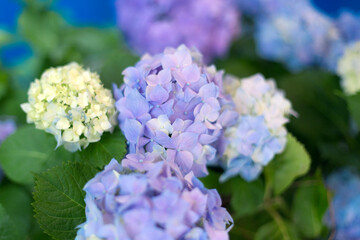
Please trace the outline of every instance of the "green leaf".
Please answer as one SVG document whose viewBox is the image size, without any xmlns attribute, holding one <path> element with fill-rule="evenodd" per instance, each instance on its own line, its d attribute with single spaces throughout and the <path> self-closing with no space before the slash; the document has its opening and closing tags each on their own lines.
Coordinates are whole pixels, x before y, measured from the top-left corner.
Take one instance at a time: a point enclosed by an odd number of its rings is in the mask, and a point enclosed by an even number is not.
<svg viewBox="0 0 360 240">
<path fill-rule="evenodd" d="M 221 173 L 213 170 L 209 169 L 209 175 L 205 177 L 200 179 L 205 186 L 210 189 L 217 189 L 221 195 L 230 197 L 230 204 L 235 213 L 233 217 L 238 218 L 253 214 L 253 213 L 257 212 L 263 203 L 264 199 L 264 188 L 263 181 L 260 179 L 250 182 L 246 182 L 240 177 L 234 177 L 225 182 L 221 183 L 220 184 L 219 180 Z"/>
<path fill-rule="evenodd" d="M 97 169 L 89 164 L 76 162 L 62 164 L 62 166 L 57 166 L 45 172 L 35 175 L 35 182 L 34 201 L 33 206 L 35 210 L 35 218 L 37 219 L 40 226 L 44 231 L 55 239 L 65 240 L 70 239 L 74 239 L 76 235 L 76 227 L 86 220 L 85 213 L 85 203 L 84 201 L 85 193 L 82 189 L 88 180 L 94 177 L 97 172 Z"/>
<path fill-rule="evenodd" d="M 96 167 L 102 168 L 110 162 L 114 158 L 119 161 L 121 161 L 127 152 L 127 144 L 125 139 L 121 132 L 122 131 L 116 131 L 112 134 L 106 133 L 102 136 L 101 140 L 95 143 L 91 143 L 86 149 L 79 153 L 81 160 L 87 162 Z"/>
<path fill-rule="evenodd" d="M 16 226 L 20 226 L 18 232 L 20 235 L 25 237 L 30 229 L 30 222 L 32 217 L 31 198 L 30 194 L 23 188 L 19 186 L 12 184 L 5 184 L 0 187 L 0 203 L 4 208 L 12 221 Z"/>
<path fill-rule="evenodd" d="M 139 59 L 138 58 L 127 51 L 123 49 L 119 49 L 117 50 L 113 50 L 108 54 L 107 54 L 103 65 L 99 71 L 101 79 L 105 87 L 110 88 L 111 88 L 113 83 L 117 84 L 119 87 L 122 83 L 122 77 L 118 77 L 123 75 L 122 74 L 123 70 L 129 66 L 133 66 Z M 115 83 L 114 79 L 116 79 Z"/>
<path fill-rule="evenodd" d="M 348 109 L 349 109 L 351 115 L 355 121 L 358 127 L 359 125 L 360 127 L 360 107 L 359 109 L 360 101 L 360 92 L 354 95 L 346 96 L 346 100 L 348 105 Z"/>
<path fill-rule="evenodd" d="M 279 194 L 286 190 L 296 178 L 308 172 L 310 166 L 311 160 L 309 155 L 302 144 L 296 140 L 296 138 L 289 133 L 287 136 L 287 143 L 284 152 L 276 156 L 274 160 L 265 168 L 266 174 L 269 178 L 267 180 L 267 185 L 271 180 L 275 193 L 275 194 Z"/>
<path fill-rule="evenodd" d="M 202 178 L 200 178 L 201 182 L 203 183 L 206 188 L 211 189 L 217 189 L 219 192 L 220 193 L 223 189 L 224 188 L 220 186 L 222 186 L 227 182 L 223 183 L 220 183 L 219 180 L 221 173 L 210 168 L 208 170 L 209 174 L 206 176 Z"/>
<path fill-rule="evenodd" d="M 18 230 L 21 228 L 14 223 L 6 212 L 3 206 L 0 203 L 0 240 L 16 240 L 23 239 Z"/>
<path fill-rule="evenodd" d="M 0 70 L 0 100 L 4 97 L 7 92 L 9 86 L 8 86 L 9 84 L 8 77 L 5 73 Z"/>
<path fill-rule="evenodd" d="M 48 134 L 41 130 L 37 130 L 33 126 L 29 125 L 18 129 L 15 133 L 10 136 L 4 141 L 0 147 L 0 162 L 7 177 L 15 182 L 23 184 L 33 184 L 33 173 L 37 173 L 47 169 L 48 168 L 59 164 L 72 158 L 71 154 L 61 147 L 55 151 L 56 143 L 54 136 Z"/>
<path fill-rule="evenodd" d="M 5 31 L 0 29 L 0 47 L 1 47 L 7 44 L 12 41 L 13 36 L 9 33 Z"/>
<path fill-rule="evenodd" d="M 291 101 L 293 108 L 297 111 L 299 116 L 296 118 L 292 118 L 290 122 L 287 126 L 295 136 L 305 144 L 309 152 L 314 156 L 319 153 L 317 147 L 319 143 L 333 141 L 338 142 L 340 139 L 349 138 L 349 118 L 345 100 L 340 96 L 334 93 L 342 91 L 339 85 L 339 78 L 335 75 L 328 72 L 316 70 L 307 70 L 296 74 L 292 73 L 287 75 L 279 76 L 277 79 L 278 86 L 285 91 L 287 98 Z M 322 159 L 318 157 L 312 160 L 317 164 L 321 164 Z"/>
<path fill-rule="evenodd" d="M 23 124 L 27 123 L 26 122 L 26 115 L 22 109 L 20 108 L 20 104 L 26 102 L 26 91 L 20 90 L 12 90 L 8 91 L 4 99 L 3 98 L 0 102 L 1 109 L 0 107 L 0 115 L 15 116 L 17 117 L 17 122 Z"/>
<path fill-rule="evenodd" d="M 262 204 L 264 200 L 264 187 L 262 181 L 259 179 L 255 181 L 249 182 L 245 181 L 239 177 L 234 177 L 236 178 L 231 179 L 231 189 L 232 193 L 231 204 L 232 208 L 234 209 L 236 214 L 235 217 L 241 217 L 255 213 L 259 208 Z"/>
<path fill-rule="evenodd" d="M 299 238 L 295 229 L 294 226 L 289 223 L 285 222 L 282 222 L 283 224 L 279 226 L 276 222 L 270 222 L 260 227 L 256 233 L 255 238 L 255 240 L 298 240 Z"/>
<path fill-rule="evenodd" d="M 304 181 L 304 186 L 301 186 L 295 193 L 293 201 L 293 206 L 292 210 L 293 218 L 294 222 L 298 229 L 305 237 L 310 238 L 314 238 L 319 237 L 322 231 L 323 227 L 322 220 L 328 206 L 327 193 L 326 189 L 321 179 L 312 179 Z M 313 183 L 310 185 L 305 183 Z"/>
<path fill-rule="evenodd" d="M 60 45 L 61 41 L 61 31 L 64 25 L 65 25 L 63 19 L 59 15 L 54 12 L 46 10 L 42 7 L 37 7 L 30 5 L 23 11 L 18 20 L 18 25 L 19 31 L 38 53 L 43 54 L 50 53 L 54 51 Z"/>
</svg>

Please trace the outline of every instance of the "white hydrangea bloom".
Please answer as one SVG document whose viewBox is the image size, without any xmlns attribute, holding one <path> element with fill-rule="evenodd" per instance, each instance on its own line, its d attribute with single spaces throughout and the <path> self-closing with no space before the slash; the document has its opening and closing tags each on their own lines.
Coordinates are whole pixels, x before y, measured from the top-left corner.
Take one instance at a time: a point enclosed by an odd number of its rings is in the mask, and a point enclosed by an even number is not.
<svg viewBox="0 0 360 240">
<path fill-rule="evenodd" d="M 337 72 L 342 79 L 341 84 L 343 89 L 346 94 L 351 95 L 356 93 L 360 91 L 360 41 L 350 46 L 346 49 L 344 55 L 340 59 L 338 63 Z"/>
<path fill-rule="evenodd" d="M 58 143 L 57 147 L 63 145 L 68 151 L 76 151 L 87 147 L 89 143 L 99 141 L 102 134 L 106 131 L 112 131 L 116 123 L 116 111 L 114 105 L 115 101 L 110 90 L 104 88 L 97 74 L 84 69 L 76 63 L 71 63 L 61 67 L 47 69 L 42 75 L 40 79 L 36 79 L 31 85 L 28 91 L 28 102 L 21 105 L 22 109 L 27 113 L 27 123 L 35 123 L 36 128 L 42 129 L 54 135 Z"/>
</svg>

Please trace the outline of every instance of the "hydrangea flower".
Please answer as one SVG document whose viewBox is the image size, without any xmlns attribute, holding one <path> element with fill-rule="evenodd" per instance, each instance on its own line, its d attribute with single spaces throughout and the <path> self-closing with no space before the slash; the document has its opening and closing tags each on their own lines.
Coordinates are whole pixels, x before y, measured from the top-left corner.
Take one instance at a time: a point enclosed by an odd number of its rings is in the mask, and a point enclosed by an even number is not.
<svg viewBox="0 0 360 240">
<path fill-rule="evenodd" d="M 284 125 L 288 122 L 288 116 L 292 113 L 291 104 L 284 96 L 283 92 L 277 89 L 274 80 L 265 80 L 262 75 L 258 74 L 251 77 L 239 80 L 231 76 L 227 77 L 224 85 L 233 98 L 235 103 L 236 110 L 240 115 L 236 124 L 230 127 L 225 130 L 225 136 L 222 141 L 220 149 L 223 149 L 224 155 L 222 160 L 226 170 L 219 180 L 223 181 L 235 175 L 241 175 L 246 181 L 251 181 L 257 178 L 264 167 L 274 158 L 275 154 L 282 152 L 286 144 L 286 139 L 287 131 Z M 219 152 L 219 156 L 222 157 L 222 152 Z"/>
<path fill-rule="evenodd" d="M 196 240 L 224 240 L 229 239 L 226 226 L 233 221 L 230 215 L 221 205 L 221 200 L 217 190 L 207 190 L 194 176 L 190 181 L 182 181 L 172 175 L 163 162 L 159 162 L 153 166 L 151 170 L 145 174 L 130 171 L 120 165 L 114 158 L 106 167 L 85 185 L 86 197 L 86 222 L 80 225 L 77 235 L 76 240 L 101 239 L 131 239 Z"/>
<path fill-rule="evenodd" d="M 269 15 L 279 11 L 280 10 L 298 8 L 300 8 L 307 4 L 309 4 L 309 0 L 236 0 L 236 2 L 241 12 L 248 15 L 252 15 L 256 17 L 261 17 Z"/>
<path fill-rule="evenodd" d="M 348 169 L 343 169 L 337 172 L 336 172 L 330 176 L 327 180 L 327 185 L 335 194 L 331 202 L 330 208 L 326 214 L 325 218 L 325 222 L 327 226 L 335 230 L 335 240 L 341 240 L 345 239 L 350 240 L 355 240 L 360 239 L 360 211 L 359 207 L 360 203 L 360 179 L 359 175 L 355 172 Z"/>
<path fill-rule="evenodd" d="M 45 130 L 45 131 L 54 135 L 57 141 L 57 146 L 63 145 L 68 151 L 75 151 L 87 147 L 89 143 L 99 141 L 102 134 L 106 131 L 111 131 L 116 123 L 116 111 L 114 105 L 115 102 L 113 98 L 110 90 L 104 88 L 97 74 L 84 69 L 76 63 L 71 63 L 61 67 L 47 69 L 42 75 L 41 78 L 32 83 L 28 92 L 28 102 L 21 105 L 22 109 L 27 113 L 27 123 L 35 123 L 36 128 Z"/>
<path fill-rule="evenodd" d="M 16 125 L 14 121 L 12 120 L 7 120 L 1 121 L 0 119 L 0 144 L 10 135 L 15 132 L 16 128 Z"/>
<path fill-rule="evenodd" d="M 227 51 L 232 41 L 238 34 L 240 30 L 239 19 L 239 15 L 231 0 L 171 0 L 167 1 L 147 0 L 117 0 L 117 11 L 118 25 L 130 46 L 137 52 L 141 54 L 147 53 L 154 54 L 161 52 L 167 47 L 176 47 L 181 44 L 185 44 L 190 47 L 197 47 L 203 54 L 207 62 L 215 57 L 224 55 Z"/>
<path fill-rule="evenodd" d="M 356 93 L 360 91 L 360 41 L 352 45 L 347 48 L 346 49 L 344 54 L 341 58 L 338 63 L 337 73 L 341 78 L 341 84 L 343 89 L 346 94 L 351 95 Z"/>
<path fill-rule="evenodd" d="M 345 42 L 350 43 L 354 41 L 356 41 L 360 39 L 360 16 L 354 14 L 350 12 L 344 11 L 343 11 L 338 18 L 337 18 L 335 23 L 340 32 L 341 35 Z"/>
<path fill-rule="evenodd" d="M 330 18 L 329 18 L 315 10 L 308 1 L 298 1 L 293 4 L 285 4 L 280 6 L 279 9 L 264 16 L 258 17 L 256 21 L 256 39 L 259 54 L 266 59 L 279 61 L 285 63 L 291 70 L 299 70 L 312 65 L 321 65 L 325 64 L 325 58 L 332 43 L 338 39 L 339 35 L 338 31 Z"/>
<path fill-rule="evenodd" d="M 11 120 L 7 120 L 3 121 L 0 120 L 0 144 L 10 135 L 16 130 L 16 126 L 15 122 Z M 3 172 L 0 165 L 0 183 L 3 177 Z"/>
<path fill-rule="evenodd" d="M 143 153 L 148 152 L 161 156 L 165 160 L 169 154 L 173 157 L 173 161 L 179 166 L 183 176 L 192 171 L 197 176 L 203 176 L 207 174 L 206 163 L 215 158 L 215 150 L 212 145 L 222 133 L 224 129 L 235 121 L 237 114 L 232 109 L 232 101 L 224 93 L 222 85 L 223 77 L 223 72 L 218 72 L 214 66 L 208 67 L 202 63 L 200 52 L 188 49 L 183 45 L 176 49 L 168 48 L 161 54 L 153 56 L 146 55 L 134 67 L 130 67 L 124 70 L 124 84 L 118 89 L 115 85 L 114 92 L 116 103 L 116 107 L 119 112 L 120 127 L 128 141 L 130 153 Z"/>
<path fill-rule="evenodd" d="M 256 41 L 259 54 L 265 59 L 278 61 L 283 63 L 288 66 L 290 70 L 297 71 L 310 66 L 320 66 L 332 72 L 336 71 L 338 60 L 343 54 L 346 47 L 356 41 L 360 40 L 359 16 L 347 11 L 341 12 L 340 16 L 336 19 L 326 15 L 317 9 L 310 0 L 239 0 L 236 1 L 240 11 L 252 16 L 256 25 L 255 34 Z"/>
</svg>

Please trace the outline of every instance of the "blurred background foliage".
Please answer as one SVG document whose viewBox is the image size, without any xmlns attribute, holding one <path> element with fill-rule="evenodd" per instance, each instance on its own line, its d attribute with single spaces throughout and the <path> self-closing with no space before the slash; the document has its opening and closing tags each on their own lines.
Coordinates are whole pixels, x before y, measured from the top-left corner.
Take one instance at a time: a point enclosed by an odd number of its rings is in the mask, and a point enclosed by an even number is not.
<svg viewBox="0 0 360 240">
<path fill-rule="evenodd" d="M 291 186 L 280 193 L 274 190 L 274 185 L 271 181 L 271 165 L 265 172 L 264 177 L 248 184 L 239 177 L 230 180 L 221 185 L 218 181 L 221 172 L 217 169 L 212 169 L 210 175 L 203 180 L 206 186 L 217 188 L 223 197 L 224 205 L 230 209 L 235 220 L 235 226 L 230 233 L 233 239 L 327 239 L 330 233 L 322 224 L 322 218 L 327 208 L 330 195 L 323 183 L 323 176 L 344 165 L 360 168 L 360 141 L 358 131 L 360 112 L 356 104 L 358 96 L 345 97 L 340 89 L 338 76 L 315 68 L 293 74 L 280 64 L 260 59 L 256 53 L 250 20 L 245 20 L 246 24 L 241 37 L 233 45 L 228 56 L 215 62 L 217 67 L 239 77 L 245 77 L 261 72 L 266 77 L 275 79 L 279 87 L 285 91 L 298 115 L 292 118 L 288 126 L 289 131 L 304 144 L 312 159 L 310 171 L 306 176 L 296 180 Z M 122 80 L 121 73 L 126 66 L 132 65 L 140 58 L 129 51 L 115 25 L 114 0 L 77 0 L 40 1 L 32 0 L 1 0 L 0 13 L 0 115 L 14 117 L 19 126 L 26 123 L 25 115 L 18 106 L 26 100 L 26 90 L 30 82 L 40 75 L 45 69 L 75 61 L 99 73 L 106 87 L 110 88 L 113 82 L 120 84 Z M 22 239 L 23 235 L 30 239 L 51 239 L 43 233 L 32 217 L 33 213 L 30 206 L 32 186 L 18 184 L 5 180 L 0 187 L 0 222 L 8 215 L 14 224 L 22 226 L 20 233 L 12 239 Z M 317 0 L 313 3 L 330 15 L 336 15 L 342 7 L 350 8 L 356 11 L 360 11 L 360 3 L 352 0 L 340 1 L 325 1 Z M 0 224 L 0 233 L 7 226 Z M 350 111 L 355 112 L 355 117 L 350 117 Z"/>
</svg>

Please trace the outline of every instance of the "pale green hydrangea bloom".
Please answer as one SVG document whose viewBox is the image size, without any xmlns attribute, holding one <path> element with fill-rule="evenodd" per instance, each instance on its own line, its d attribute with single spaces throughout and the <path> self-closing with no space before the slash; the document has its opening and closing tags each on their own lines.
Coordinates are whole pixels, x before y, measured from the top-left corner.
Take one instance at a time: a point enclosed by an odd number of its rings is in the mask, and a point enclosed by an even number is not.
<svg viewBox="0 0 360 240">
<path fill-rule="evenodd" d="M 341 79 L 341 84 L 343 89 L 346 94 L 351 95 L 356 93 L 360 91 L 360 41 L 346 48 L 344 55 L 340 59 L 338 63 L 337 72 Z"/>
<path fill-rule="evenodd" d="M 76 63 L 71 63 L 61 67 L 47 69 L 42 75 L 40 79 L 36 79 L 31 85 L 28 92 L 28 102 L 21 105 L 21 107 L 27 114 L 27 123 L 35 123 L 36 128 L 42 129 L 54 135 L 58 143 L 57 147 L 63 145 L 68 151 L 76 151 L 87 147 L 89 143 L 99 141 L 102 134 L 106 131 L 112 131 L 116 123 L 116 111 L 114 105 L 115 101 L 110 90 L 104 88 L 97 74 L 84 69 Z"/>
</svg>

